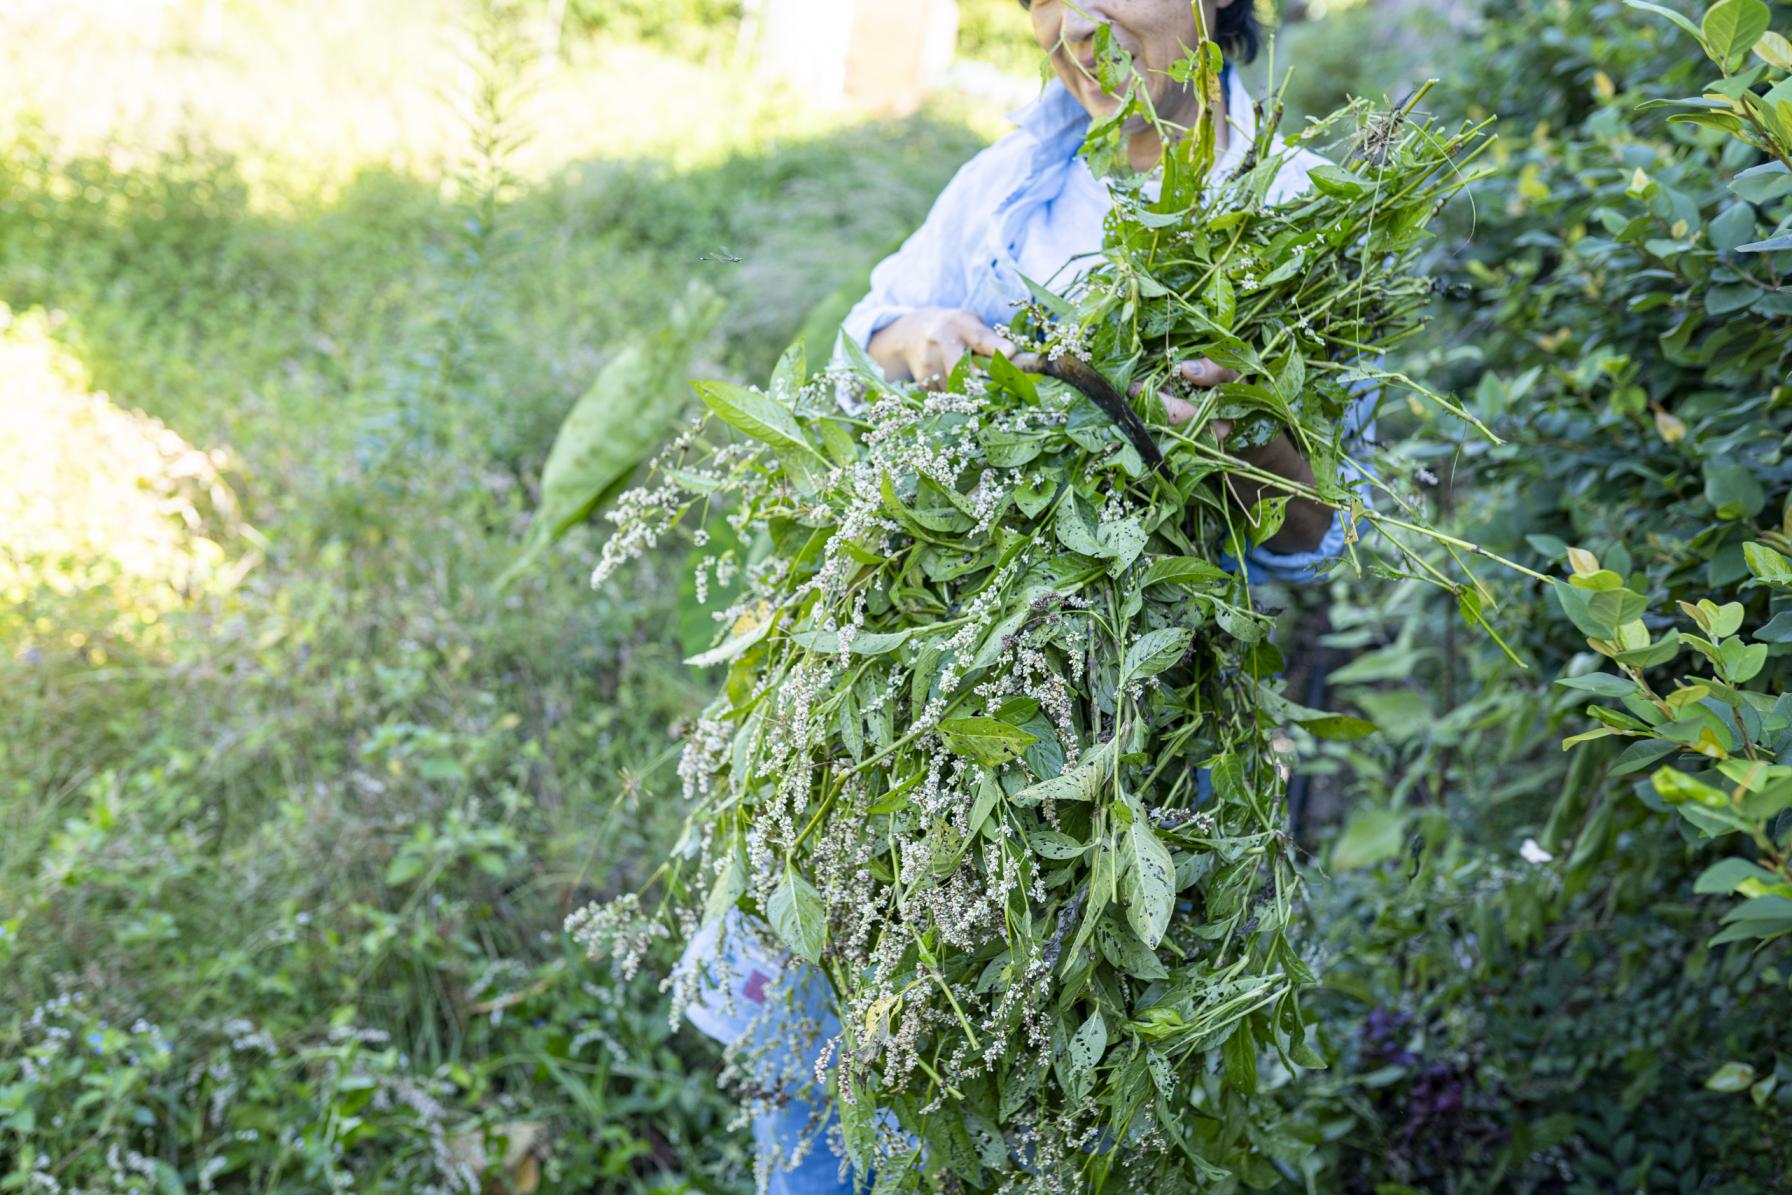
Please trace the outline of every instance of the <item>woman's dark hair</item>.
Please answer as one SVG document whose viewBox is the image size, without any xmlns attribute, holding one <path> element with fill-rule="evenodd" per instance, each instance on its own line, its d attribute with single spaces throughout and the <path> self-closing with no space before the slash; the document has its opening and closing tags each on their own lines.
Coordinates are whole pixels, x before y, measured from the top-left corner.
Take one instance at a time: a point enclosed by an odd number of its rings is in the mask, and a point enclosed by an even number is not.
<svg viewBox="0 0 1792 1195">
<path fill-rule="evenodd" d="M 1257 11 L 1257 0 L 1236 0 L 1219 10 L 1213 35 L 1230 61 L 1237 64 L 1252 62 L 1261 48 L 1263 33 L 1262 23 Z M 1019 0 L 1022 8 L 1030 10 L 1032 0 Z"/>
</svg>

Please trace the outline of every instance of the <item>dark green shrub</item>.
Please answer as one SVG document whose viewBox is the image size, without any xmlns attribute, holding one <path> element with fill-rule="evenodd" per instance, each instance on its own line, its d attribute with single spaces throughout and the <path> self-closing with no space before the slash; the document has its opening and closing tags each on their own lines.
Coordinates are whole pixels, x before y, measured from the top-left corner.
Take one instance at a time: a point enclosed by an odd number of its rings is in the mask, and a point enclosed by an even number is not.
<svg viewBox="0 0 1792 1195">
<path fill-rule="evenodd" d="M 1319 914 L 1335 941 L 1328 1025 L 1342 1064 L 1334 1075 L 1299 1084 L 1327 1168 L 1352 1190 L 1778 1190 L 1790 1181 L 1786 938 L 1756 950 L 1706 940 L 1754 942 L 1782 933 L 1774 867 L 1785 859 L 1782 694 L 1792 667 L 1782 639 L 1791 605 L 1769 548 L 1784 551 L 1792 432 L 1792 256 L 1784 246 L 1792 183 L 1759 129 L 1741 138 L 1701 95 L 1786 94 L 1783 66 L 1725 53 L 1730 82 L 1666 16 L 1599 0 L 1540 0 L 1492 6 L 1446 76 L 1466 115 L 1497 111 L 1502 123 L 1502 166 L 1461 205 L 1456 275 L 1415 368 L 1453 386 L 1509 443 L 1496 447 L 1419 433 L 1399 458 L 1459 512 L 1463 537 L 1577 581 L 1546 589 L 1489 570 L 1494 622 L 1531 668 L 1521 675 L 1454 627 L 1456 612 L 1417 596 L 1391 609 L 1334 605 L 1334 644 L 1369 650 L 1337 677 L 1386 731 L 1336 762 L 1359 800 L 1330 855 L 1336 867 L 1379 863 L 1377 875 L 1319 889 Z M 1758 34 L 1776 9 L 1732 1 L 1715 19 Z M 1735 830 L 1745 855 L 1722 863 L 1705 836 Z M 1647 779 L 1678 748 L 1693 748 L 1691 771 Z M 1683 672 L 1671 717 L 1636 686 L 1645 679 L 1664 702 Z M 1590 729 L 1602 737 L 1564 757 L 1559 740 Z M 1582 712 L 1591 699 L 1611 710 L 1592 722 Z"/>
</svg>

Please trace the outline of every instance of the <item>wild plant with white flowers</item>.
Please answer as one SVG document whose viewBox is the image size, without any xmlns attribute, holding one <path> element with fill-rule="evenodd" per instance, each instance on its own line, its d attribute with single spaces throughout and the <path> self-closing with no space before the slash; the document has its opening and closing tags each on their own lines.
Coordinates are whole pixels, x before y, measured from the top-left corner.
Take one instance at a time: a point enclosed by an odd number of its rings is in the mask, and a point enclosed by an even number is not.
<svg viewBox="0 0 1792 1195">
<path fill-rule="evenodd" d="M 1364 385 L 1459 409 L 1376 361 L 1417 327 L 1431 287 L 1414 265 L 1429 223 L 1487 140 L 1480 126 L 1445 132 L 1417 111 L 1418 97 L 1393 112 L 1351 107 L 1292 138 L 1350 147 L 1292 203 L 1265 198 L 1288 153 L 1271 108 L 1238 171 L 1217 178 L 1211 128 L 1171 137 L 1160 173 L 1116 178 L 1103 259 L 1063 295 L 1039 290 L 1008 329 L 1025 356 L 962 363 L 941 391 L 890 383 L 854 344 L 842 366 L 810 375 L 797 345 L 763 389 L 699 382 L 707 413 L 658 458 L 647 486 L 622 500 L 597 580 L 678 528 L 727 520 L 700 573 L 740 584 L 714 647 L 691 662 L 726 670 L 719 694 L 689 730 L 679 774 L 692 811 L 683 840 L 659 874 L 660 903 L 580 917 L 589 946 L 633 962 L 652 935 L 726 921 L 825 976 L 841 1028 L 792 1052 L 839 1110 L 838 1149 L 882 1191 L 1194 1190 L 1261 1177 L 1282 1150 L 1270 1107 L 1253 1100 L 1264 1068 L 1323 1065 L 1308 1043 L 1301 994 L 1315 979 L 1298 939 L 1298 869 L 1282 805 L 1297 727 L 1326 738 L 1370 733 L 1369 723 L 1293 704 L 1277 688 L 1283 659 L 1248 577 L 1232 563 L 1276 532 L 1289 496 L 1325 503 L 1345 522 L 1350 564 L 1453 588 L 1470 623 L 1483 626 L 1483 596 L 1466 565 L 1476 547 L 1430 530 L 1392 488 L 1374 504 L 1356 487 L 1340 418 Z M 1187 396 L 1207 419 L 1234 421 L 1228 444 L 1168 425 L 1157 400 L 1177 385 L 1173 363 L 1201 356 L 1238 371 L 1238 381 Z M 1314 464 L 1311 487 L 1267 474 L 1230 452 L 1284 429 Z M 1086 152 L 1099 160 L 1146 101 L 1140 91 L 1091 131 Z M 1219 57 L 1209 46 L 1183 65 L 1200 94 L 1217 94 Z M 1241 511 L 1227 489 L 1231 478 L 1265 483 L 1271 496 Z"/>
</svg>

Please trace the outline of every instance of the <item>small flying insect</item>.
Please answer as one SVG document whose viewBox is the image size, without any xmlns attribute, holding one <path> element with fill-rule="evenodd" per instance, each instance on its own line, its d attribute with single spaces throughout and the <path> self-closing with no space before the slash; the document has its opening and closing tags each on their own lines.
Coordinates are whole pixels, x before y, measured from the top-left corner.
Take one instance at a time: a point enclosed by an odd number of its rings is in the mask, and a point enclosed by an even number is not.
<svg viewBox="0 0 1792 1195">
<path fill-rule="evenodd" d="M 698 261 L 714 261 L 720 263 L 728 263 L 733 264 L 740 263 L 743 259 L 738 256 L 732 255 L 726 246 L 722 246 L 719 251 L 712 254 L 699 255 Z"/>
</svg>

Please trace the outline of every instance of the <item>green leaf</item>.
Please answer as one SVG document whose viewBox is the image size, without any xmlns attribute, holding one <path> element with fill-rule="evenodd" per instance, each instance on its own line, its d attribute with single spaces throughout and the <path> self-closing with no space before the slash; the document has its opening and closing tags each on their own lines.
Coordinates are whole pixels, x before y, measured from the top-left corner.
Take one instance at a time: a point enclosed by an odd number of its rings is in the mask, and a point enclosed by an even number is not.
<svg viewBox="0 0 1792 1195">
<path fill-rule="evenodd" d="M 887 381 L 881 366 L 867 353 L 864 347 L 852 336 L 840 335 L 837 339 L 838 345 L 859 379 L 871 388 L 889 396 L 900 396 L 901 391 Z"/>
<path fill-rule="evenodd" d="M 1792 71 L 1792 42 L 1779 33 L 1770 30 L 1762 35 L 1753 48 L 1753 52 L 1766 63 L 1783 71 Z"/>
<path fill-rule="evenodd" d="M 990 465 L 996 468 L 1018 468 L 1031 462 L 1043 452 L 1046 442 L 1045 436 L 1039 434 L 1009 432 L 993 429 L 985 429 L 978 433 L 979 442 Z"/>
<path fill-rule="evenodd" d="M 827 920 L 824 906 L 819 894 L 811 882 L 790 868 L 768 901 L 767 914 L 774 932 L 792 953 L 812 964 L 819 964 L 827 940 Z"/>
<path fill-rule="evenodd" d="M 1613 763 L 1609 774 L 1614 778 L 1635 773 L 1656 763 L 1677 749 L 1676 744 L 1668 741 L 1650 739 L 1634 742 L 1621 753 Z"/>
<path fill-rule="evenodd" d="M 1760 513 L 1766 502 L 1765 492 L 1751 470 L 1742 465 L 1708 462 L 1705 467 L 1705 495 L 1720 519 L 1749 519 Z"/>
<path fill-rule="evenodd" d="M 684 663 L 694 667 L 709 667 L 732 661 L 745 653 L 767 637 L 776 621 L 773 617 L 767 616 L 746 630 L 734 635 L 716 647 L 685 659 Z"/>
<path fill-rule="evenodd" d="M 1730 803 L 1726 794 L 1720 790 L 1702 782 L 1690 775 L 1670 767 L 1660 769 L 1652 775 L 1652 784 L 1658 795 L 1671 806 L 1690 803 L 1713 809 L 1727 809 Z"/>
<path fill-rule="evenodd" d="M 1775 252 L 1792 250 L 1792 233 L 1783 233 L 1764 240 L 1736 246 L 1734 252 Z"/>
<path fill-rule="evenodd" d="M 994 772 L 986 768 L 980 779 L 978 796 L 974 802 L 966 823 L 970 833 L 974 835 L 993 811 L 999 802 L 1002 795 L 1002 790 Z"/>
<path fill-rule="evenodd" d="M 960 756 L 988 766 L 996 766 L 1012 761 L 1036 741 L 1036 736 L 1024 730 L 993 718 L 979 716 L 948 719 L 939 724 L 939 734 L 947 749 Z"/>
<path fill-rule="evenodd" d="M 1333 847 L 1331 855 L 1331 868 L 1341 871 L 1371 867 L 1395 857 L 1404 849 L 1406 838 L 1406 817 L 1402 811 L 1373 805 L 1360 807 L 1351 814 Z"/>
<path fill-rule="evenodd" d="M 1319 739 L 1329 741 L 1353 741 L 1377 733 L 1380 729 L 1374 722 L 1353 716 L 1338 714 L 1326 714 L 1318 718 L 1298 719 L 1296 723 Z"/>
<path fill-rule="evenodd" d="M 1315 166 L 1307 175 L 1314 187 L 1324 194 L 1345 199 L 1354 199 L 1365 195 L 1369 189 L 1368 184 L 1361 178 L 1347 169 L 1330 163 Z"/>
<path fill-rule="evenodd" d="M 826 462 L 806 438 L 791 411 L 775 399 L 746 387 L 723 381 L 702 381 L 692 383 L 706 406 L 736 430 L 779 451 L 809 459 L 825 468 Z"/>
<path fill-rule="evenodd" d="M 1748 570 L 1758 579 L 1771 585 L 1792 585 L 1792 564 L 1778 552 L 1757 541 L 1744 544 L 1743 551 Z"/>
<path fill-rule="evenodd" d="M 1224 273 L 1216 272 L 1202 293 L 1202 308 L 1209 319 L 1223 331 L 1231 331 L 1236 312 L 1236 295 L 1233 285 Z"/>
<path fill-rule="evenodd" d="M 1138 518 L 1126 518 L 1103 523 L 1098 530 L 1098 539 L 1101 555 L 1113 561 L 1108 571 L 1112 576 L 1119 576 L 1135 562 L 1147 544 L 1149 536 Z"/>
<path fill-rule="evenodd" d="M 426 868 L 426 858 L 419 852 L 407 849 L 394 856 L 385 870 L 383 880 L 388 886 L 399 887 L 420 876 Z"/>
<path fill-rule="evenodd" d="M 1769 647 L 1766 643 L 1747 645 L 1736 639 L 1729 639 L 1720 646 L 1719 659 L 1724 677 L 1731 685 L 1742 685 L 1757 676 L 1765 664 Z"/>
<path fill-rule="evenodd" d="M 1058 801 L 1092 801 L 1101 793 L 1108 779 L 1112 765 L 1113 744 L 1109 743 L 1085 754 L 1076 766 L 1056 776 L 1031 785 L 1014 794 L 1013 801 L 1022 804 L 1039 803 L 1047 800 Z"/>
<path fill-rule="evenodd" d="M 1753 633 L 1753 637 L 1760 642 L 1778 644 L 1792 642 L 1792 609 L 1780 611 L 1766 624 Z"/>
<path fill-rule="evenodd" d="M 1729 184 L 1730 190 L 1742 198 L 1752 203 L 1764 204 L 1792 192 L 1792 171 L 1784 162 L 1772 161 L 1749 168 L 1739 173 Z"/>
<path fill-rule="evenodd" d="M 1681 14 L 1661 5 L 1641 0 L 1625 0 L 1627 6 L 1657 14 L 1665 17 L 1689 33 L 1703 45 L 1705 40 L 1699 28 Z"/>
<path fill-rule="evenodd" d="M 1066 1044 L 1070 1063 L 1070 1072 L 1073 1076 L 1087 1073 L 1097 1065 L 1106 1051 L 1108 1040 L 1107 1028 L 1100 1012 L 1094 1010 Z"/>
<path fill-rule="evenodd" d="M 950 1106 L 925 1118 L 921 1128 L 922 1137 L 930 1154 L 965 1183 L 976 1184 L 981 1176 L 981 1164 L 976 1147 L 959 1114 Z"/>
<path fill-rule="evenodd" d="M 1556 685 L 1582 691 L 1591 692 L 1602 697 L 1623 697 L 1638 693 L 1637 685 L 1624 678 L 1601 673 L 1558 679 Z"/>
<path fill-rule="evenodd" d="M 1184 556 L 1156 557 L 1147 566 L 1140 580 L 1141 588 L 1159 584 L 1172 584 L 1196 586 L 1229 582 L 1231 578 L 1221 567 L 1199 558 Z"/>
<path fill-rule="evenodd" d="M 1065 861 L 1081 857 L 1087 849 L 1087 845 L 1065 834 L 1056 831 L 1042 830 L 1028 833 L 1026 839 L 1028 847 L 1039 857 L 1054 861 Z"/>
<path fill-rule="evenodd" d="M 1167 929 L 1174 904 L 1175 884 L 1174 862 L 1168 850 L 1156 836 L 1147 817 L 1138 812 L 1122 836 L 1122 856 L 1124 867 L 1121 879 L 1128 923 L 1146 946 L 1155 950 Z"/>
<path fill-rule="evenodd" d="M 1707 895 L 1726 895 L 1732 893 L 1745 882 L 1752 880 L 1770 884 L 1778 882 L 1777 876 L 1749 860 L 1733 857 L 1721 860 L 1706 868 L 1695 881 L 1694 892 Z"/>
<path fill-rule="evenodd" d="M 1698 607 L 1707 619 L 1706 629 L 1713 639 L 1723 639 L 1735 634 L 1740 627 L 1746 611 L 1740 602 L 1732 602 L 1721 605 L 1712 602 L 1708 599 L 1702 599 Z"/>
<path fill-rule="evenodd" d="M 1705 13 L 1701 30 L 1708 55 L 1727 70 L 1733 69 L 1736 62 L 1751 49 L 1770 26 L 1771 14 L 1763 0 L 1720 0 Z"/>
<path fill-rule="evenodd" d="M 1741 118 L 1729 112 L 1697 112 L 1676 114 L 1668 117 L 1669 123 L 1677 123 L 1690 124 L 1713 129 L 1726 133 L 1738 133 L 1744 127 Z"/>
<path fill-rule="evenodd" d="M 900 631 L 890 632 L 860 631 L 848 640 L 848 650 L 851 655 L 870 656 L 887 654 L 902 646 L 915 632 L 916 628 L 908 628 Z M 810 630 L 792 633 L 788 637 L 800 646 L 825 655 L 837 655 L 841 653 L 840 633 L 831 631 Z"/>
<path fill-rule="evenodd" d="M 1613 628 L 1593 618 L 1589 610 L 1590 592 L 1556 580 L 1551 581 L 1551 590 L 1566 615 L 1583 634 L 1596 639 L 1610 639 Z"/>
<path fill-rule="evenodd" d="M 1058 489 L 1058 482 L 1048 476 L 1031 471 L 1020 476 L 1013 493 L 1016 505 L 1029 519 L 1038 517 L 1050 504 Z"/>
<path fill-rule="evenodd" d="M 730 854 L 728 861 L 718 875 L 705 903 L 701 924 L 706 927 L 718 924 L 746 891 L 748 879 L 744 858 L 738 851 Z"/>
<path fill-rule="evenodd" d="M 800 335 L 785 350 L 774 369 L 772 380 L 773 392 L 780 391 L 793 394 L 803 386 L 807 378 L 805 341 Z"/>
<path fill-rule="evenodd" d="M 1763 934 L 1777 932 L 1782 929 L 1792 929 L 1792 899 L 1775 892 L 1751 898 L 1725 914 L 1722 921 L 1734 924 L 1743 923 L 1752 924 L 1756 933 Z"/>
<path fill-rule="evenodd" d="M 1258 1080 L 1257 1049 L 1255 1037 L 1248 1019 L 1239 1021 L 1235 1030 L 1222 1044 L 1222 1068 L 1226 1083 L 1241 1094 L 1248 1097 L 1255 1093 Z"/>
<path fill-rule="evenodd" d="M 1707 227 L 1707 234 L 1713 248 L 1721 254 L 1733 253 L 1746 241 L 1754 235 L 1757 225 L 1753 206 L 1739 201 L 1730 205 L 1710 221 Z"/>
<path fill-rule="evenodd" d="M 615 497 L 638 466 L 665 440 L 682 416 L 688 394 L 683 383 L 692 354 L 720 318 L 726 304 L 700 283 L 693 285 L 662 327 L 630 341 L 606 366 L 564 420 L 543 469 L 541 503 L 534 516 L 528 538 L 517 560 L 497 580 L 498 587 L 507 586 L 532 564 L 544 550 Z"/>
<path fill-rule="evenodd" d="M 1193 638 L 1193 631 L 1185 627 L 1166 627 L 1146 633 L 1129 646 L 1125 654 L 1120 680 L 1120 684 L 1157 675 L 1175 665 L 1187 650 Z"/>
<path fill-rule="evenodd" d="M 965 1110 L 963 1114 L 964 1124 L 982 1165 L 993 1170 L 1004 1170 L 1008 1163 L 1008 1152 L 1005 1139 L 997 1127 L 975 1111 Z"/>
<path fill-rule="evenodd" d="M 1130 929 L 1116 927 L 1105 917 L 1096 930 L 1096 942 L 1103 956 L 1121 971 L 1147 981 L 1168 978 L 1169 972 L 1154 950 L 1147 948 Z"/>
<path fill-rule="evenodd" d="M 1086 556 L 1099 557 L 1104 554 L 1100 543 L 1074 496 L 1069 496 L 1059 504 L 1054 516 L 1054 532 L 1059 542 L 1068 549 Z"/>
</svg>

